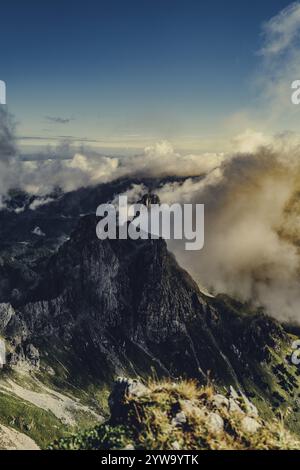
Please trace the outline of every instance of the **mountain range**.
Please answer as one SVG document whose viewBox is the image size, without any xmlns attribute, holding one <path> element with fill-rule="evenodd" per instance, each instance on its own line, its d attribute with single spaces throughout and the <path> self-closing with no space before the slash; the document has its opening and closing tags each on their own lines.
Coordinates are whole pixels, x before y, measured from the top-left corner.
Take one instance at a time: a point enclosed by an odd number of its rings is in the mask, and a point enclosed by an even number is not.
<svg viewBox="0 0 300 470">
<path fill-rule="evenodd" d="M 299 399 L 300 369 L 291 362 L 292 342 L 297 338 L 292 330 L 274 320 L 269 312 L 253 308 L 225 295 L 212 296 L 203 292 L 187 271 L 181 268 L 163 240 L 97 240 L 95 210 L 100 203 L 109 201 L 135 184 L 142 183 L 151 188 L 159 187 L 161 180 L 121 180 L 64 194 L 58 189 L 43 199 L 15 190 L 10 192 L 0 213 L 0 337 L 4 339 L 7 350 L 7 362 L 0 375 L 0 423 L 4 428 L 28 435 L 41 447 L 79 427 L 87 427 L 106 418 L 108 414 L 107 398 L 116 377 L 192 378 L 203 384 L 213 382 L 220 391 L 231 386 L 250 398 L 265 418 L 272 419 L 282 413 L 287 413 L 287 425 L 292 431 L 299 433 L 300 404 Z"/>
</svg>

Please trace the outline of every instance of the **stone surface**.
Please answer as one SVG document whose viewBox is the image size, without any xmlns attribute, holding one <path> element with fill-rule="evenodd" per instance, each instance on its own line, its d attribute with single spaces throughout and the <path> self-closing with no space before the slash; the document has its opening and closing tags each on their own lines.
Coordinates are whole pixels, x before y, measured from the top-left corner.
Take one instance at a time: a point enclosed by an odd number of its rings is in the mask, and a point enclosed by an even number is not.
<svg viewBox="0 0 300 470">
<path fill-rule="evenodd" d="M 11 304 L 7 303 L 1 303 L 0 306 L 0 333 L 4 333 L 5 330 L 12 317 L 15 313 L 14 309 L 12 308 Z"/>
<path fill-rule="evenodd" d="M 126 412 L 124 408 L 125 403 L 128 398 L 140 398 L 146 393 L 147 389 L 142 383 L 136 380 L 120 377 L 115 381 L 114 386 L 109 398 L 109 403 L 111 414 L 112 420 L 116 419 L 117 421 L 120 417 L 123 417 Z"/>
<path fill-rule="evenodd" d="M 215 394 L 217 395 L 214 395 L 212 402 L 216 409 L 228 408 L 229 406 L 229 399 L 225 397 L 226 396 L 219 394 Z"/>
<path fill-rule="evenodd" d="M 229 398 L 229 410 L 231 413 L 235 413 L 244 414 L 243 410 L 242 409 L 238 403 L 233 398 Z"/>
<path fill-rule="evenodd" d="M 252 403 L 250 401 L 243 393 L 242 399 L 243 398 L 245 404 L 246 412 L 249 416 L 256 418 L 259 415 L 257 407 Z"/>
<path fill-rule="evenodd" d="M 224 431 L 224 422 L 222 418 L 218 413 L 212 412 L 208 415 L 207 420 L 207 425 L 210 432 L 217 434 Z"/>
<path fill-rule="evenodd" d="M 172 425 L 176 427 L 178 426 L 182 426 L 182 425 L 186 424 L 187 420 L 186 414 L 182 411 L 178 413 L 177 413 L 175 417 L 172 420 Z"/>
<path fill-rule="evenodd" d="M 33 366 L 38 367 L 39 367 L 40 363 L 40 357 L 38 349 L 32 344 L 28 344 L 26 348 L 25 355 L 26 358 Z"/>
<path fill-rule="evenodd" d="M 26 435 L 6 426 L 0 424 L 0 450 L 39 450 L 38 446 L 31 438 Z"/>
<path fill-rule="evenodd" d="M 261 426 L 259 422 L 253 418 L 247 416 L 243 418 L 241 422 L 241 427 L 244 432 L 249 434 L 253 434 L 257 432 Z"/>
</svg>

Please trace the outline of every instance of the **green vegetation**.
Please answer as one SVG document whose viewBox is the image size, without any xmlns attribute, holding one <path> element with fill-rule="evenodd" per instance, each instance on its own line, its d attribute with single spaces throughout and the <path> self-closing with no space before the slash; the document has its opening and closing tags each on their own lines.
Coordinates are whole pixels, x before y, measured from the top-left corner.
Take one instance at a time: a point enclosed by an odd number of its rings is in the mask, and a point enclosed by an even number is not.
<svg viewBox="0 0 300 470">
<path fill-rule="evenodd" d="M 130 393 L 130 387 L 118 403 L 113 405 L 112 414 L 110 421 L 91 430 L 82 432 L 56 441 L 49 448 L 54 449 L 68 449 L 72 450 L 87 449 L 120 449 L 129 448 L 155 450 L 181 449 L 186 450 L 219 450 L 226 449 L 239 450 L 300 449 L 300 441 L 292 434 L 286 430 L 283 416 L 275 421 L 265 421 L 259 417 L 256 408 L 242 395 L 230 395 L 226 396 L 216 393 L 214 387 L 210 385 L 200 387 L 193 381 L 165 382 L 158 382 L 150 381 L 146 387 L 140 384 L 140 391 Z"/>
<path fill-rule="evenodd" d="M 64 424 L 50 412 L 41 409 L 27 402 L 25 402 L 11 395 L 0 393 L 0 408 L 1 424 L 11 427 L 31 437 L 41 448 L 45 448 L 52 440 L 71 433 Z"/>
<path fill-rule="evenodd" d="M 92 408 L 101 415 L 108 416 L 108 406 L 107 402 L 110 391 L 109 385 L 113 383 L 113 379 L 104 378 L 100 378 L 89 369 L 89 365 L 76 356 L 71 350 L 66 351 L 63 344 L 60 340 L 52 341 L 50 345 L 44 340 L 41 350 L 43 351 L 41 355 L 41 369 L 34 374 L 39 380 L 50 388 L 72 398 L 76 397 L 82 404 Z"/>
<path fill-rule="evenodd" d="M 0 395 L 0 423 L 8 427 L 12 428 L 29 436 L 42 448 L 46 448 L 53 440 L 62 438 L 64 436 L 69 436 L 80 429 L 86 429 L 97 424 L 97 419 L 92 413 L 80 407 L 84 403 L 83 396 L 86 402 L 92 401 L 92 389 L 85 392 L 81 389 L 77 395 L 74 393 L 75 387 L 72 388 L 73 394 L 71 394 L 69 388 L 58 387 L 54 387 L 49 378 L 47 381 L 47 374 L 40 371 L 37 373 L 22 373 L 12 370 L 1 370 Z M 64 396 L 67 404 L 67 396 L 73 401 L 77 399 L 80 406 L 67 410 L 74 421 L 72 424 L 58 418 L 47 406 L 46 400 L 41 400 L 41 407 L 36 403 L 26 400 L 26 394 L 27 390 L 29 398 L 31 392 L 52 398 L 52 405 L 56 399 L 59 407 L 60 398 L 55 396 L 55 392 L 58 392 Z M 10 392 L 10 383 L 16 384 L 25 392 L 24 399 L 17 395 L 12 388 Z M 98 392 L 101 396 L 102 400 L 107 399 L 108 391 L 99 389 Z M 99 398 L 95 396 L 95 401 Z M 94 410 L 91 406 L 90 411 Z"/>
</svg>

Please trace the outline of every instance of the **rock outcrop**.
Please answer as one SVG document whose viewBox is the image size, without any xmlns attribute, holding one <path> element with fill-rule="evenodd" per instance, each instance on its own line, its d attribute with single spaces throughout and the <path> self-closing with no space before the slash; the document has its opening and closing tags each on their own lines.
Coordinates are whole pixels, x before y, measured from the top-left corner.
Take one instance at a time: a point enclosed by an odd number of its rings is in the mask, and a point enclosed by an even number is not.
<svg viewBox="0 0 300 470">
<path fill-rule="evenodd" d="M 82 432 L 70 438 L 64 439 L 53 444 L 51 449 L 132 449 L 163 450 L 246 450 L 257 449 L 264 450 L 299 449 L 300 443 L 296 437 L 287 431 L 282 423 L 269 422 L 262 419 L 259 415 L 258 411 L 245 395 L 237 393 L 233 388 L 220 394 L 211 386 L 200 387 L 194 382 L 186 381 L 148 382 L 147 386 L 136 380 L 125 379 L 120 379 L 116 382 L 110 398 L 111 417 L 108 422 L 89 431 Z"/>
<path fill-rule="evenodd" d="M 39 450 L 38 446 L 30 437 L 13 429 L 0 424 L 0 450 Z"/>
</svg>

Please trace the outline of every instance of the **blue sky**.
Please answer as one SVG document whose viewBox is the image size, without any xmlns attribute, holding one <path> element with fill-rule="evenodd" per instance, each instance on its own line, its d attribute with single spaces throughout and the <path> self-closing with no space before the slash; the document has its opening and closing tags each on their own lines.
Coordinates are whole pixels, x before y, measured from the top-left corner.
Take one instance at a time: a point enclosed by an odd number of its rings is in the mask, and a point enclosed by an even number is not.
<svg viewBox="0 0 300 470">
<path fill-rule="evenodd" d="M 7 105 L 18 121 L 18 136 L 27 138 L 36 137 L 45 139 L 45 143 L 58 141 L 67 136 L 80 140 L 89 140 L 101 148 L 136 148 L 161 139 L 167 139 L 182 147 L 196 146 L 199 139 L 206 139 L 225 128 L 227 117 L 246 107 L 254 100 L 253 77 L 260 65 L 261 58 L 256 53 L 261 47 L 261 25 L 292 2 L 277 0 L 265 0 L 246 2 L 235 0 L 219 0 L 212 2 L 196 0 L 112 0 L 58 1 L 12 1 L 1 4 L 0 53 L 0 79 L 7 81 Z M 39 139 L 29 139 L 22 142 L 39 143 Z"/>
</svg>

